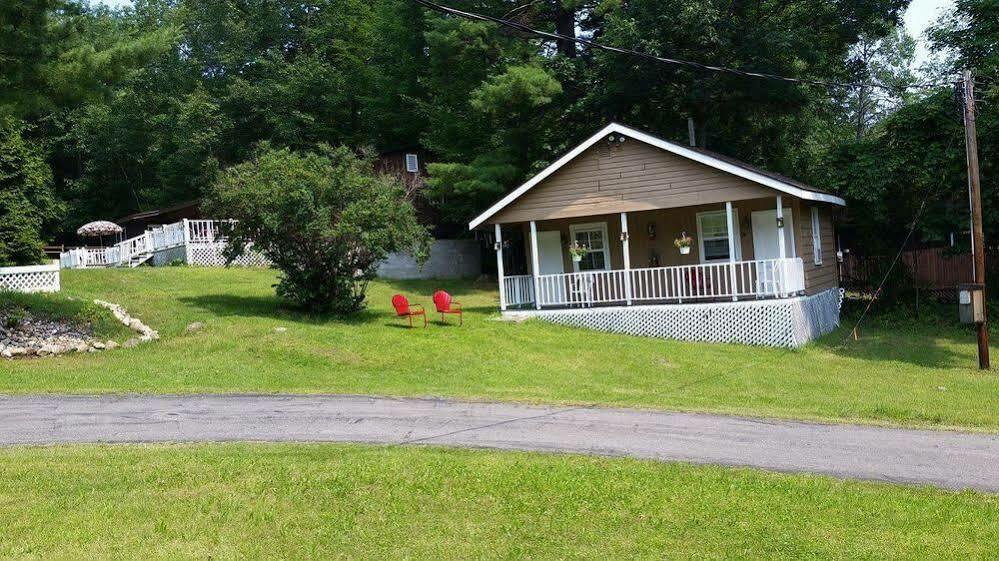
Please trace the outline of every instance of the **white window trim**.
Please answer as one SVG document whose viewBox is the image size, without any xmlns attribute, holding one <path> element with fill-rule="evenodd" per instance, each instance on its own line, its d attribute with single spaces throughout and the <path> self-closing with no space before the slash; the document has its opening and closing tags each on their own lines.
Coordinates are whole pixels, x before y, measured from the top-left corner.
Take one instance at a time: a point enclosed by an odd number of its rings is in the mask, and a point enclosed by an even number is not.
<svg viewBox="0 0 999 561">
<path fill-rule="evenodd" d="M 405 153 L 405 163 L 406 171 L 412 173 L 419 173 L 419 159 L 417 154 L 413 153 Z M 410 167 L 410 161 L 411 157 L 416 166 Z"/>
<path fill-rule="evenodd" d="M 569 228 L 570 236 L 570 244 L 576 240 L 576 233 L 582 231 L 592 231 L 597 230 L 601 231 L 603 235 L 604 245 L 602 252 L 604 255 L 604 262 L 605 266 L 603 270 L 607 271 L 611 270 L 610 251 L 610 241 L 606 222 L 597 222 L 595 223 L 570 224 Z M 579 272 L 579 263 L 571 260 L 574 272 Z"/>
<path fill-rule="evenodd" d="M 822 265 L 823 259 L 821 241 L 821 225 L 818 207 L 813 206 L 811 209 L 811 219 L 813 254 L 813 261 L 815 265 Z"/>
<path fill-rule="evenodd" d="M 730 259 L 706 259 L 704 248 L 704 238 L 702 226 L 702 216 L 719 215 L 726 218 L 726 231 L 728 227 L 727 213 L 724 209 L 718 211 L 709 211 L 701 212 L 696 214 L 697 237 L 700 263 L 711 263 L 728 262 Z M 733 221 L 735 229 L 735 253 L 734 260 L 738 261 L 741 260 L 741 241 L 739 216 L 737 208 L 733 207 Z M 733 234 L 729 233 L 730 237 Z"/>
</svg>

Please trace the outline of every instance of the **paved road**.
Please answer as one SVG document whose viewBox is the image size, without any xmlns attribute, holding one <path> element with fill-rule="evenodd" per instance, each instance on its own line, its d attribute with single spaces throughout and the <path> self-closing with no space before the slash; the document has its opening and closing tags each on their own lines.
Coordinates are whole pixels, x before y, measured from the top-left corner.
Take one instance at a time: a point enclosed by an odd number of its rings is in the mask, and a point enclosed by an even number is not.
<svg viewBox="0 0 999 561">
<path fill-rule="evenodd" d="M 50 396 L 42 397 L 0 397 L 0 445 L 102 442 L 282 441 L 331 441 L 438 445 L 578 453 L 753 467 L 785 472 L 811 472 L 839 477 L 926 484 L 955 489 L 968 488 L 999 492 L 999 436 L 751 419 L 725 416 L 616 409 L 536 407 L 513 404 L 473 403 L 426 399 L 397 399 L 356 396 Z"/>
</svg>

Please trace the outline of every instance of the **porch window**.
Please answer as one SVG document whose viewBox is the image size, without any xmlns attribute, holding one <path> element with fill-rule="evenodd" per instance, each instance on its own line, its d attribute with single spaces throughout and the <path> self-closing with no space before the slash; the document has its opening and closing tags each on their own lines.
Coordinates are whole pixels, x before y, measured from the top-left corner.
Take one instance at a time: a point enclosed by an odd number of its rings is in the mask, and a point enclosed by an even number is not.
<svg viewBox="0 0 999 561">
<path fill-rule="evenodd" d="M 573 262 L 574 271 L 609 270 L 610 266 L 607 227 L 606 223 L 594 223 L 589 224 L 570 225 L 570 234 L 573 240 L 589 249 L 589 251 L 580 262 Z"/>
<path fill-rule="evenodd" d="M 711 211 L 697 214 L 697 225 L 701 262 L 730 261 L 729 248 L 729 236 L 727 215 L 725 211 Z M 740 241 L 737 236 L 736 241 L 737 254 L 734 259 L 739 259 L 739 247 Z M 733 210 L 735 223 L 738 228 L 738 216 L 735 208 Z"/>
<path fill-rule="evenodd" d="M 821 241 L 821 234 L 820 230 L 821 226 L 819 216 L 819 209 L 816 207 L 811 207 L 811 228 L 813 251 L 813 261 L 815 265 L 821 265 L 823 261 Z"/>
</svg>

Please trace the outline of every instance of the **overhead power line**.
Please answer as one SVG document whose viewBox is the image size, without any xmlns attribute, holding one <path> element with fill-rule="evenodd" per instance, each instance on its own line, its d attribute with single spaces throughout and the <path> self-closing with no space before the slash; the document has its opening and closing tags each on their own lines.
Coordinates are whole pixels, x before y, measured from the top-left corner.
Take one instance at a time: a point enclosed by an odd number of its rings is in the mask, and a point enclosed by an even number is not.
<svg viewBox="0 0 999 561">
<path fill-rule="evenodd" d="M 531 35 L 557 41 L 569 41 L 596 49 L 635 57 L 659 63 L 690 68 L 698 70 L 792 83 L 842 88 L 876 88 L 894 92 L 900 88 L 877 83 L 845 82 L 791 77 L 768 73 L 759 72 L 706 64 L 693 61 L 658 56 L 639 51 L 602 44 L 588 39 L 539 30 L 512 20 L 461 10 L 426 0 L 412 0 L 418 4 L 435 11 L 471 20 L 489 22 L 513 29 Z M 907 85 L 904 89 L 925 89 L 955 84 L 957 78 L 950 80 L 943 79 L 939 81 Z"/>
</svg>

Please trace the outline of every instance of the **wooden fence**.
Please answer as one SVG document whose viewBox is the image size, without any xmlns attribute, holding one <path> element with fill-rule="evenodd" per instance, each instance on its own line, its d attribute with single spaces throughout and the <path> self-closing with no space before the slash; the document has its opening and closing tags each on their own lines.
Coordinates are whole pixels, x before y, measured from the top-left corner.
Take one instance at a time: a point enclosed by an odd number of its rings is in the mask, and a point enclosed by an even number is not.
<svg viewBox="0 0 999 561">
<path fill-rule="evenodd" d="M 973 282 L 973 256 L 969 253 L 955 254 L 948 248 L 930 248 L 906 251 L 902 255 L 899 265 L 890 278 L 889 283 L 896 289 L 904 284 L 906 288 L 915 288 L 928 291 L 941 298 L 949 301 L 956 298 L 956 287 L 960 284 Z M 870 293 L 876 289 L 891 263 L 893 256 L 865 256 L 849 253 L 844 256 L 840 269 L 842 284 L 847 290 Z M 990 279 L 999 277 L 999 246 L 986 247 L 986 274 Z"/>
</svg>

